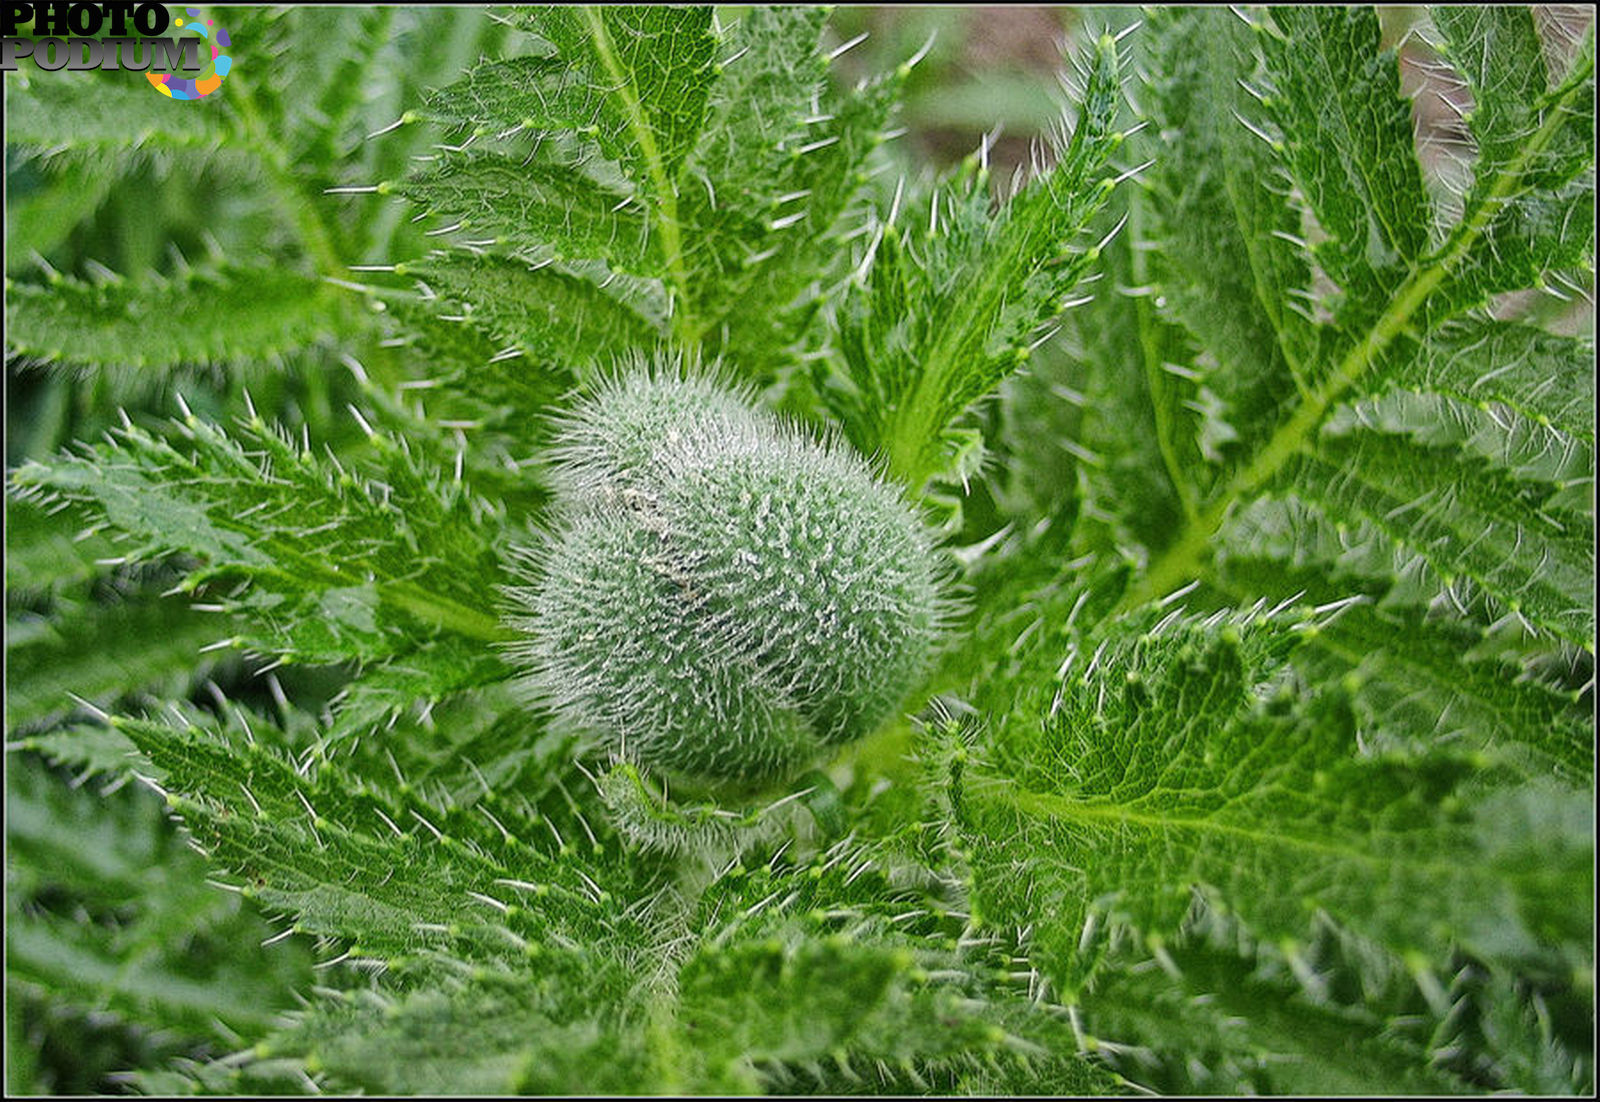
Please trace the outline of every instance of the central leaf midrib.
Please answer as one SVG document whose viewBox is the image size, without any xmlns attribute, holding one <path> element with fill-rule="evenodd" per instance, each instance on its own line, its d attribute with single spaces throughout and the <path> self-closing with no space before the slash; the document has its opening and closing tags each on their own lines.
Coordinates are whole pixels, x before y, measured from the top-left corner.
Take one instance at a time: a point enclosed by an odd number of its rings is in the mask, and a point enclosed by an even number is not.
<svg viewBox="0 0 1600 1102">
<path fill-rule="evenodd" d="M 614 95 L 622 107 L 631 133 L 642 154 L 657 195 L 657 204 L 648 205 L 661 232 L 666 263 L 671 281 L 676 292 L 672 323 L 673 330 L 684 344 L 696 343 L 699 331 L 690 301 L 689 279 L 684 261 L 675 185 L 667 170 L 652 128 L 646 119 L 632 76 L 622 66 L 602 18 L 593 6 L 583 6 L 579 11 L 599 59 L 615 86 Z"/>
<path fill-rule="evenodd" d="M 1231 837 L 1282 850 L 1315 854 L 1384 870 L 1397 863 L 1395 859 L 1286 832 L 1286 823 L 1274 823 L 1271 830 L 1251 827 L 1214 818 L 1174 814 L 1166 815 L 1135 810 L 1127 805 L 1085 800 L 1027 789 L 1008 778 L 994 777 L 981 787 L 1018 811 L 1037 814 L 1049 819 L 1090 823 L 1111 822 L 1136 827 L 1152 834 L 1161 831 L 1182 831 Z M 1462 867 L 1455 862 L 1415 859 L 1404 862 L 1409 868 L 1454 876 Z"/>
</svg>

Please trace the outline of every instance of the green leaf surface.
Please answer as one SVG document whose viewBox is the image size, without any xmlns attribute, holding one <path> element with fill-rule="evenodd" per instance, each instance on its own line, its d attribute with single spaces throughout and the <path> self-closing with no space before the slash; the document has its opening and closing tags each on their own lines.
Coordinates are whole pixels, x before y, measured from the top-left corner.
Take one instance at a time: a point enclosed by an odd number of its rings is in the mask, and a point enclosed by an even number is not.
<svg viewBox="0 0 1600 1102">
<path fill-rule="evenodd" d="M 149 766 L 139 758 L 137 750 L 127 738 L 113 728 L 103 725 L 71 724 L 18 740 L 15 749 L 36 751 L 55 765 L 72 768 L 79 777 L 102 776 L 119 777 L 129 770 Z"/>
<path fill-rule="evenodd" d="M 469 979 L 451 977 L 431 987 L 393 996 L 356 992 L 322 1006 L 272 1046 L 273 1059 L 296 1055 L 319 1069 L 340 1090 L 379 1093 L 404 1093 L 420 1089 L 434 1094 L 577 1094 L 633 1090 L 650 1085 L 666 1091 L 669 1085 L 648 1062 L 639 1030 L 623 1030 L 613 1017 L 594 1010 L 605 994 L 585 990 L 590 983 L 618 982 L 615 976 L 588 976 L 546 961 L 532 974 L 488 973 Z M 473 1037 L 472 1045 L 460 1044 L 461 1037 Z"/>
<path fill-rule="evenodd" d="M 5 501 L 6 552 L 5 561 L 5 580 L 8 591 L 37 591 L 76 586 L 89 581 L 103 571 L 95 560 L 114 557 L 116 547 L 105 535 L 86 528 L 79 517 L 65 509 L 46 509 L 37 503 L 8 494 Z"/>
<path fill-rule="evenodd" d="M 864 451 L 885 450 L 890 470 L 916 488 L 951 461 L 947 431 L 968 406 L 988 393 L 1027 359 L 1027 343 L 1036 330 L 1063 310 L 1065 297 L 1097 257 L 1098 249 L 1075 241 L 1115 184 L 1105 162 L 1120 141 L 1114 126 L 1120 103 L 1117 44 L 1106 35 L 1087 52 L 1085 87 L 1078 121 L 1054 168 L 1033 180 L 994 216 L 975 163 L 953 189 L 937 189 L 920 199 L 928 211 L 927 231 L 889 224 L 879 229 L 860 283 L 854 284 L 837 317 L 845 380 L 824 392 L 854 443 Z"/>
<path fill-rule="evenodd" d="M 35 189 L 10 201 L 5 222 L 6 231 L 7 275 L 15 274 L 31 263 L 35 253 L 45 255 L 55 249 L 68 234 L 102 204 L 117 180 L 113 174 L 93 170 L 87 165 L 71 165 L 49 178 Z"/>
<path fill-rule="evenodd" d="M 1128 538 L 1149 547 L 1162 547 L 1194 511 L 1215 476 L 1201 443 L 1205 413 L 1199 402 L 1200 384 L 1193 371 L 1177 368 L 1191 353 L 1185 330 L 1158 311 L 1149 251 L 1144 246 L 1153 203 L 1141 189 L 1126 192 L 1128 227 L 1101 251 L 1105 277 L 1093 287 L 1094 299 L 1067 312 L 1062 320 L 1068 363 L 1037 362 L 1020 384 L 1044 392 L 1032 405 L 1054 411 L 1041 434 L 1018 429 L 1016 467 L 1023 467 L 1037 451 L 1040 435 L 1061 438 L 1067 468 L 1095 467 L 1095 476 L 1082 482 L 1089 499 L 1089 513 L 1125 530 Z M 1057 495 L 1074 484 L 1058 470 L 1038 473 L 1040 488 Z M 1132 451 L 1125 447 L 1131 433 L 1154 443 L 1154 448 Z M 1094 367 L 1080 378 L 1080 365 Z"/>
<path fill-rule="evenodd" d="M 292 1004 L 290 990 L 310 981 L 309 958 L 294 946 L 272 952 L 258 945 L 267 934 L 266 922 L 240 899 L 205 882 L 206 862 L 188 850 L 162 815 L 160 802 L 136 786 L 103 797 L 87 788 L 71 788 L 40 766 L 37 757 L 12 754 L 7 760 L 7 982 L 48 991 L 145 1027 L 224 1044 L 236 1042 L 240 1031 L 266 1029 Z"/>
<path fill-rule="evenodd" d="M 79 151 L 103 156 L 110 152 L 136 148 L 208 150 L 221 146 L 231 135 L 231 126 L 216 111 L 176 109 L 172 100 L 153 91 L 141 74 L 39 70 L 32 62 L 21 62 L 16 76 L 4 80 L 8 143 L 54 153 Z"/>
<path fill-rule="evenodd" d="M 360 326 L 360 309 L 318 280 L 286 269 L 228 266 L 215 271 L 194 271 L 172 280 L 118 278 L 94 284 L 66 277 L 45 284 L 17 283 L 8 288 L 6 310 L 8 352 L 65 366 L 162 369 L 227 360 L 262 363 Z"/>
<path fill-rule="evenodd" d="M 456 253 L 407 264 L 406 270 L 469 310 L 471 323 L 524 352 L 527 357 L 503 369 L 509 377 L 550 373 L 553 367 L 575 373 L 594 365 L 608 367 L 623 354 L 660 337 L 655 323 L 614 292 L 627 290 L 612 279 L 606 287 L 586 276 L 558 270 L 552 265 L 534 267 L 517 260 L 491 256 L 463 256 Z M 487 382 L 483 363 L 478 362 L 474 379 Z"/>
<path fill-rule="evenodd" d="M 753 376 L 762 377 L 754 365 L 765 363 L 767 371 L 786 359 L 834 285 L 824 282 L 842 277 L 834 250 L 841 250 L 852 229 L 852 201 L 866 180 L 866 166 L 883 141 L 903 80 L 899 71 L 844 93 L 828 87 L 822 94 L 822 110 L 799 140 L 782 143 L 785 164 L 765 195 L 767 207 L 746 236 L 729 241 L 729 230 L 741 227 L 739 217 L 726 215 L 691 188 L 684 206 L 706 243 L 722 252 L 708 256 L 704 247 L 689 253 L 690 269 L 718 263 L 717 278 L 700 281 L 695 291 L 706 339 Z"/>
<path fill-rule="evenodd" d="M 1375 1094 L 1469 1094 L 1469 1084 L 1434 1066 L 1418 1044 L 1398 1038 L 1392 1024 L 1367 1011 L 1318 1000 L 1298 988 L 1291 975 L 1274 974 L 1215 947 L 1189 945 L 1164 949 L 1161 957 L 1111 974 L 1098 984 L 1087 1008 L 1092 1029 L 1114 1045 L 1121 1037 L 1164 1036 L 1171 1047 L 1155 1052 L 1119 1051 L 1118 1060 L 1132 1077 L 1172 1094 L 1306 1094 L 1368 1096 Z"/>
<path fill-rule="evenodd" d="M 244 424 L 237 439 L 192 416 L 163 439 L 133 425 L 89 453 L 26 466 L 14 474 L 15 485 L 93 503 L 107 522 L 138 540 L 132 557 L 159 552 L 187 552 L 203 562 L 196 579 L 246 576 L 254 589 L 234 604 L 253 620 L 252 643 L 273 653 L 315 661 L 383 658 L 413 650 L 417 642 L 398 626 L 424 624 L 489 640 L 497 636 L 492 617 L 479 610 L 482 570 L 495 571 L 490 542 L 494 511 L 465 488 L 416 462 L 402 438 L 371 434 L 382 474 L 361 479 L 332 457 L 320 458 L 258 422 Z"/>
<path fill-rule="evenodd" d="M 47 619 L 36 614 L 8 615 L 6 656 L 9 686 L 5 707 L 7 728 L 33 723 L 78 709 L 77 698 L 101 707 L 142 689 L 162 693 L 181 692 L 198 679 L 209 664 L 201 649 L 228 637 L 227 619 L 183 608 L 175 614 L 172 599 L 142 594 L 105 603 L 75 603 Z"/>
<path fill-rule="evenodd" d="M 1231 550 L 1219 567 L 1222 584 L 1234 593 L 1255 592 L 1276 599 L 1338 610 L 1314 632 L 1307 633 L 1293 660 L 1312 684 L 1340 683 L 1350 691 L 1364 744 L 1374 749 L 1420 753 L 1437 748 L 1488 753 L 1499 764 L 1521 769 L 1529 778 L 1557 776 L 1577 786 L 1592 783 L 1594 744 L 1592 726 L 1578 691 L 1555 681 L 1518 652 L 1496 653 L 1489 629 L 1406 602 L 1406 583 L 1395 573 L 1370 574 L 1355 566 L 1353 554 L 1335 568 L 1314 557 L 1304 562 L 1272 545 L 1262 533 L 1254 555 Z M 1266 520 L 1276 509 L 1258 509 L 1256 523 L 1315 526 L 1316 520 L 1286 510 L 1282 519 Z M 1361 544 L 1354 532 L 1346 530 L 1352 550 Z M 1394 561 L 1386 555 L 1374 556 L 1387 566 Z"/>
<path fill-rule="evenodd" d="M 546 853 L 529 842 L 496 845 L 492 855 L 477 838 L 503 838 L 484 816 L 450 815 L 408 795 L 391 796 L 359 783 L 328 761 L 303 775 L 288 758 L 260 742 L 241 746 L 218 731 L 120 719 L 117 725 L 154 765 L 177 810 L 213 859 L 242 883 L 249 897 L 296 916 L 297 928 L 317 936 L 350 939 L 350 954 L 395 966 L 410 956 L 462 955 L 475 960 L 526 960 L 538 945 L 598 945 L 628 934 L 614 899 L 586 882 L 581 867 L 564 856 Z M 265 722 L 257 718 L 247 730 L 265 732 Z"/>
<path fill-rule="evenodd" d="M 8 74 L 8 243 L 21 263 L 8 286 L 8 998 L 8 1084 L 15 1092 L 1083 1095 L 1593 1093 L 1593 40 L 1586 12 L 1519 8 L 931 12 L 614 6 L 583 8 L 226 8 L 236 65 L 219 96 L 173 104 L 127 73 Z M 928 527 L 944 520 L 940 654 L 902 709 L 792 783 L 704 787 L 615 760 L 584 722 L 529 705 L 502 612 L 508 552 L 552 524 L 560 462 L 551 435 L 585 416 L 581 393 L 621 365 L 706 370 L 900 480 Z M 654 501 L 628 497 L 645 539 L 625 562 L 672 588 Z M 626 645 L 637 608 L 608 622 Z"/>
<path fill-rule="evenodd" d="M 1377 52 L 1381 29 L 1374 9 L 1362 6 L 1277 7 L 1270 10 L 1277 30 L 1261 37 L 1274 90 L 1268 104 L 1281 130 L 1289 161 L 1327 239 L 1314 250 L 1319 261 L 1355 304 L 1394 292 L 1431 245 L 1431 213 L 1415 154 L 1410 106 L 1401 94 L 1398 61 L 1393 51 Z"/>
<path fill-rule="evenodd" d="M 1438 227 L 1421 196 L 1416 153 L 1393 54 L 1378 51 L 1378 25 L 1370 10 L 1283 9 L 1280 27 L 1260 27 L 1269 87 L 1258 90 L 1282 137 L 1271 146 L 1315 214 L 1321 238 L 1312 255 L 1343 292 L 1327 302 L 1316 369 L 1249 459 L 1181 529 L 1121 602 L 1125 609 L 1174 591 L 1199 576 L 1225 518 L 1275 483 L 1281 485 L 1351 387 L 1367 387 L 1416 358 L 1424 366 L 1437 361 L 1430 334 L 1498 292 L 1539 284 L 1565 266 L 1592 266 L 1592 203 L 1584 204 L 1583 191 L 1592 188 L 1592 127 L 1582 123 L 1592 111 L 1592 47 L 1586 39 L 1564 80 L 1542 97 L 1503 164 L 1481 166 L 1483 187 L 1452 228 Z M 1564 608 L 1550 614 L 1571 616 L 1567 631 L 1580 633 L 1591 613 Z M 1403 510 L 1386 517 L 1399 540 L 1407 523 Z M 1238 433 L 1231 431 L 1211 443 L 1225 443 Z M 1465 467 L 1470 484 L 1479 465 Z M 1459 491 L 1470 497 L 1478 491 L 1464 484 Z M 1482 321 L 1462 321 L 1468 332 Z"/>
<path fill-rule="evenodd" d="M 897 73 L 846 92 L 833 86 L 818 44 L 827 12 L 815 7 L 753 7 L 730 29 L 725 47 L 730 58 L 709 99 L 707 135 L 687 167 L 679 208 L 688 233 L 685 263 L 704 337 L 735 353 L 742 371 L 758 374 L 752 359 L 769 358 L 795 338 L 794 325 L 784 323 L 783 311 L 823 269 L 828 253 L 820 247 L 861 184 L 866 158 L 878 145 L 901 80 Z"/>
<path fill-rule="evenodd" d="M 552 56 L 521 56 L 479 62 L 471 67 L 457 80 L 429 94 L 423 105 L 413 111 L 415 118 L 431 121 L 455 131 L 470 129 L 487 132 L 511 132 L 533 126 L 538 118 L 549 113 L 551 94 L 558 95 L 569 67 L 562 59 Z"/>
<path fill-rule="evenodd" d="M 562 259 L 600 258 L 622 271 L 657 275 L 661 264 L 658 248 L 649 240 L 649 223 L 637 212 L 631 195 L 606 190 L 570 165 L 537 161 L 525 164 L 506 156 L 486 153 L 447 157 L 436 166 L 391 185 L 389 189 L 476 237 L 488 236 L 514 247 L 542 246 L 552 257 Z"/>
<path fill-rule="evenodd" d="M 1297 493 L 1341 518 L 1364 518 L 1431 563 L 1447 583 L 1458 576 L 1469 577 L 1511 611 L 1520 612 L 1530 623 L 1581 645 L 1593 632 L 1594 553 L 1590 521 L 1552 501 L 1555 488 L 1547 483 L 1521 480 L 1462 449 L 1422 444 L 1388 432 L 1325 433 L 1315 454 L 1298 460 L 1285 480 Z"/>
<path fill-rule="evenodd" d="M 1522 867 L 1501 858 L 1496 823 L 1521 792 L 1474 801 L 1467 762 L 1438 754 L 1411 760 L 1359 757 L 1348 702 L 1331 690 L 1299 700 L 1262 651 L 1264 633 L 1179 625 L 1100 652 L 1068 676 L 1040 718 L 1001 733 L 993 759 L 951 772 L 951 798 L 977 878 L 977 905 L 989 919 L 1021 921 L 1044 912 L 1055 917 L 1036 931 L 1033 953 L 1070 992 L 1079 988 L 1103 946 L 1107 922 L 1160 938 L 1177 934 L 1196 890 L 1245 924 L 1255 937 L 1274 942 L 1304 939 L 1314 917 L 1322 914 L 1399 954 L 1436 955 L 1458 939 L 1480 953 L 1521 956 L 1558 950 L 1570 935 L 1547 926 L 1557 916 L 1587 913 L 1576 871 L 1592 841 L 1580 820 L 1551 827 L 1552 864 Z M 1581 795 L 1539 796 L 1573 812 Z"/>
<path fill-rule="evenodd" d="M 1583 279 L 1586 271 L 1592 276 L 1594 240 L 1594 42 L 1592 25 L 1567 71 L 1546 90 L 1540 46 L 1526 42 L 1527 29 L 1513 9 L 1485 9 L 1493 13 L 1477 19 L 1447 12 L 1439 16 L 1447 55 L 1456 62 L 1480 105 L 1468 120 L 1480 147 L 1472 189 L 1454 240 L 1466 246 L 1462 263 L 1440 294 L 1451 306 L 1476 305 L 1494 293 Z M 1496 59 L 1491 64 L 1483 58 L 1492 41 Z"/>
<path fill-rule="evenodd" d="M 1427 340 L 1380 366 L 1370 389 L 1377 390 L 1399 387 L 1440 394 L 1472 403 L 1501 402 L 1518 412 L 1593 443 L 1595 432 L 1595 350 L 1591 340 L 1558 335 L 1521 323 L 1474 319 L 1448 325 L 1432 333 Z"/>
<path fill-rule="evenodd" d="M 699 136 L 716 70 L 717 39 L 712 31 L 712 8 L 644 5 L 528 8 L 518 14 L 525 26 L 553 44 L 570 67 L 560 94 L 544 101 L 534 119 L 563 126 L 591 125 L 603 150 L 661 198 L 672 194 L 679 169 Z"/>
<path fill-rule="evenodd" d="M 1531 110 L 1550 88 L 1543 51 L 1531 9 L 1521 6 L 1468 6 L 1440 5 L 1429 11 L 1433 22 L 1442 35 L 1447 58 L 1473 91 L 1474 104 L 1466 119 L 1477 143 L 1477 176 L 1482 180 L 1514 163 L 1531 121 Z"/>
<path fill-rule="evenodd" d="M 1299 243 L 1301 216 L 1282 187 L 1270 184 L 1278 170 L 1277 157 L 1267 142 L 1259 103 L 1245 89 L 1259 80 L 1250 26 L 1223 8 L 1154 9 L 1150 19 L 1150 88 L 1143 98 L 1152 132 L 1160 138 L 1147 184 L 1158 194 L 1160 249 L 1152 263 L 1153 292 L 1171 295 L 1172 310 L 1218 362 L 1204 378 L 1224 401 L 1226 418 L 1242 446 L 1256 446 L 1313 371 L 1318 337 L 1301 301 L 1310 294 L 1312 275 L 1306 249 Z"/>
</svg>

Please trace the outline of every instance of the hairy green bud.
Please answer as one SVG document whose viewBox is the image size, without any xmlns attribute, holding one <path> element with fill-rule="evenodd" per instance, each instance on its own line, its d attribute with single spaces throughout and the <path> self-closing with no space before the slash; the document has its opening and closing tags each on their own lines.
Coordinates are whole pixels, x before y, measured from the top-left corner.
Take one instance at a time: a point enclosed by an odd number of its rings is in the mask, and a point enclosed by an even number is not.
<svg viewBox="0 0 1600 1102">
<path fill-rule="evenodd" d="M 600 736 L 624 757 L 684 778 L 716 782 L 761 782 L 786 776 L 832 749 L 868 733 L 890 716 L 924 672 L 945 611 L 937 553 L 917 514 L 895 488 L 877 479 L 863 458 L 838 441 L 819 443 L 711 380 L 639 371 L 607 383 L 561 422 L 551 453 L 556 499 L 552 524 L 539 543 L 521 553 L 531 584 L 513 587 L 514 624 L 524 638 L 511 649 L 527 671 L 522 684 L 529 697 L 574 729 Z"/>
</svg>

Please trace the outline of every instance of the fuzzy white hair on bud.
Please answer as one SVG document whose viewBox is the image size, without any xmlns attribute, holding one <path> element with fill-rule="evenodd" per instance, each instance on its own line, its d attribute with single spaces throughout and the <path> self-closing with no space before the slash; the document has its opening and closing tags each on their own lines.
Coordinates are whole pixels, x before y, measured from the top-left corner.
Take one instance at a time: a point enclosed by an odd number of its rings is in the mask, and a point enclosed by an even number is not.
<svg viewBox="0 0 1600 1102">
<path fill-rule="evenodd" d="M 670 369 L 632 369 L 602 383 L 559 422 L 550 454 L 556 496 L 548 528 L 517 556 L 526 577 L 508 590 L 518 640 L 510 648 L 526 698 L 572 730 L 599 738 L 620 756 L 681 779 L 718 784 L 760 784 L 784 778 L 884 723 L 924 675 L 947 612 L 939 555 L 915 508 L 846 444 L 835 439 L 818 442 L 712 377 Z"/>
</svg>

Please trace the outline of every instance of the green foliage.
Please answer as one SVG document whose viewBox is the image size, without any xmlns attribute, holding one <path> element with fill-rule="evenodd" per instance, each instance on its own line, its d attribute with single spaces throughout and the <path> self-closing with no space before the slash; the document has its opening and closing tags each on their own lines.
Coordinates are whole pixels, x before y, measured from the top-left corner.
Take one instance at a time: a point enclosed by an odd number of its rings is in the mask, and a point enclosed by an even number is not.
<svg viewBox="0 0 1600 1102">
<path fill-rule="evenodd" d="M 1357 756 L 1352 708 L 1334 687 L 1304 701 L 1254 640 L 1258 632 L 1275 643 L 1318 628 L 1314 622 L 1263 630 L 1252 624 L 1215 627 L 1177 621 L 1101 650 L 1083 672 L 1069 672 L 1047 707 L 1042 729 L 1036 719 L 990 739 L 992 760 L 968 759 L 949 796 L 958 825 L 973 838 L 972 861 L 980 889 L 974 902 L 986 914 L 1021 922 L 1047 899 L 1054 922 L 1036 937 L 1036 953 L 1060 985 L 1075 988 L 1103 945 L 1094 938 L 1094 923 L 1128 924 L 1148 938 L 1169 939 L 1180 930 L 1195 887 L 1265 941 L 1291 943 L 1316 914 L 1400 957 L 1434 959 L 1455 944 L 1487 960 L 1557 951 L 1584 928 L 1589 907 L 1588 855 L 1574 840 L 1592 830 L 1581 795 L 1538 786 L 1522 793 L 1475 794 L 1494 772 L 1444 752 L 1409 761 Z M 1511 806 L 1546 808 L 1548 836 L 1504 829 L 1503 818 L 1522 814 Z M 1519 863 L 1523 845 L 1541 856 L 1534 864 Z M 1136 884 L 1167 885 L 1165 892 L 1128 890 Z M 1090 866 L 1075 859 L 1085 851 L 1102 855 Z M 1005 837 L 1005 848 L 979 841 Z"/>
<path fill-rule="evenodd" d="M 1592 1093 L 1594 1085 L 1593 31 L 1541 8 L 1179 8 L 1071 13 L 1062 116 L 1014 180 L 994 181 L 995 139 L 938 176 L 894 142 L 898 103 L 935 124 L 952 54 L 840 43 L 877 11 L 609 7 L 225 9 L 237 64 L 217 96 L 177 104 L 112 71 L 7 74 L 7 1086 L 18 1092 L 285 1093 Z"/>
<path fill-rule="evenodd" d="M 845 370 L 821 383 L 843 392 L 827 398 L 854 443 L 867 452 L 884 451 L 892 471 L 915 487 L 946 468 L 959 452 L 961 436 L 952 430 L 957 417 L 1027 359 L 1029 338 L 1066 307 L 1068 294 L 1098 257 L 1101 247 L 1076 240 L 1117 182 L 1106 161 L 1123 138 L 1114 128 L 1120 100 L 1117 46 L 1108 34 L 1087 53 L 1079 118 L 1055 165 L 1037 177 L 993 218 L 985 168 L 969 160 L 952 185 L 907 201 L 906 218 L 927 207 L 926 232 L 897 229 L 893 216 L 875 232 L 865 265 L 838 311 L 839 341 Z"/>
<path fill-rule="evenodd" d="M 357 478 L 331 455 L 321 459 L 253 419 L 243 427 L 248 447 L 192 416 L 172 432 L 185 449 L 131 425 L 90 455 L 17 470 L 12 484 L 95 501 L 110 524 L 144 542 L 128 553 L 131 559 L 182 551 L 200 562 L 176 587 L 185 593 L 243 578 L 249 585 L 204 606 L 206 611 L 243 617 L 241 632 L 212 641 L 288 662 L 361 662 L 365 667 L 340 714 L 342 730 L 385 718 L 391 709 L 383 694 L 402 685 L 407 703 L 503 678 L 505 668 L 483 644 L 503 637 L 493 618 L 474 606 L 485 572 L 497 572 L 486 540 L 493 509 L 455 483 L 438 478 L 411 455 L 405 438 L 372 434 L 369 440 L 380 459 L 381 481 Z"/>
<path fill-rule="evenodd" d="M 312 979 L 310 954 L 293 945 L 263 959 L 255 950 L 271 929 L 235 895 L 218 891 L 209 883 L 207 862 L 191 852 L 152 794 L 117 781 L 104 795 L 90 786 L 69 785 L 32 753 L 12 755 L 7 768 L 7 992 L 35 1017 L 51 1010 L 114 1016 L 155 1033 L 149 1058 L 221 1056 L 247 1035 L 270 1029 Z M 79 1051 L 79 1090 L 103 1090 L 87 1052 Z M 102 776 L 128 770 L 127 743 L 119 761 L 108 756 L 94 772 Z M 99 1076 L 126 1069 L 113 1064 L 99 1066 Z M 73 1084 L 57 1081 L 53 1090 L 70 1093 Z M 79 731 L 74 744 L 96 735 Z"/>
</svg>

